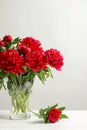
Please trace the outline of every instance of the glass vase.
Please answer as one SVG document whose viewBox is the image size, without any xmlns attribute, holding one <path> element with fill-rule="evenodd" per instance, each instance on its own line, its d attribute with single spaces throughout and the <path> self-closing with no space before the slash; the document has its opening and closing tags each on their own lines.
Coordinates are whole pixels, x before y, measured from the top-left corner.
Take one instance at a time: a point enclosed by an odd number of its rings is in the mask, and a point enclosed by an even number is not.
<svg viewBox="0 0 87 130">
<path fill-rule="evenodd" d="M 30 118 L 29 107 L 29 98 L 31 93 L 31 89 L 33 84 L 31 82 L 27 82 L 22 86 L 17 88 L 17 86 L 15 90 L 13 89 L 9 90 L 9 94 L 11 98 L 11 110 L 9 118 L 12 119 L 17 120 L 21 120 Z M 13 88 L 15 88 L 14 86 Z"/>
</svg>

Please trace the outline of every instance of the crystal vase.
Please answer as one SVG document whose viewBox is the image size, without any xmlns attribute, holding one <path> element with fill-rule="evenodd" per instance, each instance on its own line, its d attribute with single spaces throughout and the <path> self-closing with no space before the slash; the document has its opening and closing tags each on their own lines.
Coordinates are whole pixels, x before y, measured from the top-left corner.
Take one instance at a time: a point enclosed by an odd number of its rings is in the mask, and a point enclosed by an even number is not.
<svg viewBox="0 0 87 130">
<path fill-rule="evenodd" d="M 11 99 L 11 110 L 9 118 L 10 116 L 10 119 L 20 120 L 24 119 L 28 119 L 30 117 L 29 108 L 29 99 L 31 92 L 31 90 L 33 83 L 29 82 L 27 82 L 22 86 L 16 87 L 15 91 L 14 89 L 9 90 L 9 94 Z M 13 88 L 15 88 L 14 86 Z"/>
</svg>

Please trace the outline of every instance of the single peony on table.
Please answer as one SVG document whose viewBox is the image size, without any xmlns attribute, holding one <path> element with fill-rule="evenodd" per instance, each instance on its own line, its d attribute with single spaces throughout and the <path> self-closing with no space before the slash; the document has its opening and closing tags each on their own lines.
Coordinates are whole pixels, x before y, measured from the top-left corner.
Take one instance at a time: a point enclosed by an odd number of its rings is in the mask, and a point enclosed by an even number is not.
<svg viewBox="0 0 87 130">
<path fill-rule="evenodd" d="M 51 67 L 57 69 L 55 70 L 60 71 L 62 66 L 63 66 L 63 57 L 60 52 L 56 49 L 50 48 L 52 49 L 45 50 L 42 48 L 41 43 L 40 41 L 35 39 L 32 37 L 26 37 L 21 39 L 18 37 L 14 39 L 9 35 L 5 35 L 0 41 L 0 89 L 3 87 L 7 90 L 11 98 L 12 104 L 12 106 L 10 118 L 15 119 L 29 118 L 29 110 L 28 106 L 29 96 L 30 95 L 32 86 L 34 82 L 34 80 L 36 76 L 44 83 L 48 77 L 52 77 L 51 68 Z"/>
</svg>

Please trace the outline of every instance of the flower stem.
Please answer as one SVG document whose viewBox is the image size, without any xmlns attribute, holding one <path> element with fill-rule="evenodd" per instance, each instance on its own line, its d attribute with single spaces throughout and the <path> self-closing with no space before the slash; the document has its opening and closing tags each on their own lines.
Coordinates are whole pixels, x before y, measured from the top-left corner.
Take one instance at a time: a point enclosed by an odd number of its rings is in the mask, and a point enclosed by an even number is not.
<svg viewBox="0 0 87 130">
<path fill-rule="evenodd" d="M 40 115 L 38 113 L 34 112 L 30 109 L 28 109 L 30 112 L 39 117 Z"/>
</svg>

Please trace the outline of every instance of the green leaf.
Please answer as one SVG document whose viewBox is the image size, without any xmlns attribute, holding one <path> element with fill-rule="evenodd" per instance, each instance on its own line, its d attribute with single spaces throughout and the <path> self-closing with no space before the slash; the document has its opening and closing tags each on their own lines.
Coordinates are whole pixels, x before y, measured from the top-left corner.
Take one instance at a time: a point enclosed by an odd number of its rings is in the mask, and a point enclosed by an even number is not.
<svg viewBox="0 0 87 130">
<path fill-rule="evenodd" d="M 56 108 L 58 105 L 58 103 L 50 107 L 49 108 L 48 112 L 54 108 Z"/>
<path fill-rule="evenodd" d="M 42 71 L 37 72 L 36 74 L 38 77 L 42 82 L 43 84 L 45 80 L 45 75 L 44 71 L 40 70 Z"/>
<path fill-rule="evenodd" d="M 68 118 L 68 116 L 64 114 L 61 114 L 60 117 L 60 119 L 64 118 Z"/>
<path fill-rule="evenodd" d="M 36 74 L 38 77 L 42 82 L 43 84 L 45 82 L 48 77 L 53 77 L 51 71 L 51 70 L 48 66 L 46 70 L 41 70 L 38 72 L 36 72 Z"/>
<path fill-rule="evenodd" d="M 4 79 L 7 75 L 5 72 L 1 71 L 0 74 L 0 88 L 1 90 L 3 86 L 6 90 L 4 83 Z"/>
<path fill-rule="evenodd" d="M 11 43 L 12 44 L 16 44 L 20 42 L 22 40 L 18 37 L 14 39 Z"/>
<path fill-rule="evenodd" d="M 1 71 L 0 74 L 0 78 L 5 78 L 7 74 L 5 72 Z"/>
<path fill-rule="evenodd" d="M 6 50 L 11 49 L 17 49 L 14 44 L 16 44 L 20 43 L 21 39 L 19 38 L 20 37 L 16 38 L 11 42 L 7 44 L 6 45 Z"/>
<path fill-rule="evenodd" d="M 51 77 L 53 78 L 53 76 L 50 68 L 48 67 L 46 71 L 46 78 Z"/>
<path fill-rule="evenodd" d="M 45 123 L 47 122 L 47 112 L 49 108 L 44 108 L 46 109 L 40 109 L 39 114 L 39 118 L 43 118 Z"/>
<path fill-rule="evenodd" d="M 60 108 L 57 109 L 61 111 L 65 110 L 65 107 L 62 107 Z"/>
</svg>

